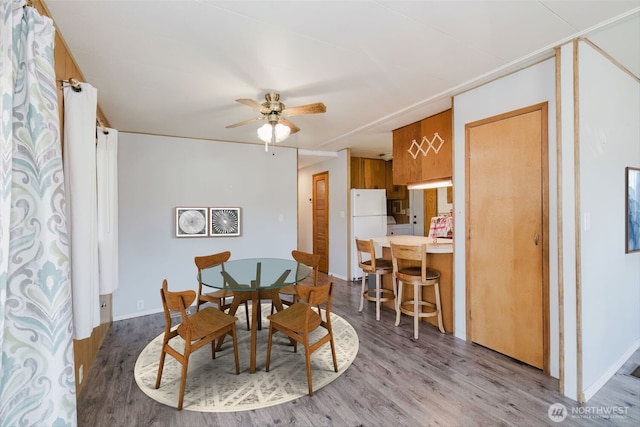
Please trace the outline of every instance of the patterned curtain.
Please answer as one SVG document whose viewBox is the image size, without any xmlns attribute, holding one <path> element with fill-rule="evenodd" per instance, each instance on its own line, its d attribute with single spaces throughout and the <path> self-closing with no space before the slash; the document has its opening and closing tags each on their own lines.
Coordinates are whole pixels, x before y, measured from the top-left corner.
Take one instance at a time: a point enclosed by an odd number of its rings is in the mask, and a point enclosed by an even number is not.
<svg viewBox="0 0 640 427">
<path fill-rule="evenodd" d="M 72 332 L 72 311 L 68 241 L 66 225 L 64 186 L 55 77 L 53 66 L 54 27 L 50 19 L 43 17 L 33 8 L 24 6 L 24 0 L 0 0 L 0 351 L 0 426 L 30 426 L 77 425 Z"/>
</svg>

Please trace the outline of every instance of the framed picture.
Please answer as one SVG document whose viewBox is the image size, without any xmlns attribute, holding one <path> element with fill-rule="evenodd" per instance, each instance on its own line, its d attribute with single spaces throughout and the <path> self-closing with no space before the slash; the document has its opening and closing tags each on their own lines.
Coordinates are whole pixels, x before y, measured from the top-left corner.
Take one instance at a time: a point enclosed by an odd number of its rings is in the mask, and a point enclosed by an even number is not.
<svg viewBox="0 0 640 427">
<path fill-rule="evenodd" d="M 208 236 L 208 209 L 205 207 L 175 207 L 175 229 L 176 237 L 204 237 Z"/>
<path fill-rule="evenodd" d="M 240 208 L 230 207 L 226 207 L 222 208 L 210 208 L 210 236 L 240 236 L 241 227 Z"/>
<path fill-rule="evenodd" d="M 640 251 L 640 168 L 626 167 L 626 223 L 626 253 L 636 252 Z"/>
</svg>

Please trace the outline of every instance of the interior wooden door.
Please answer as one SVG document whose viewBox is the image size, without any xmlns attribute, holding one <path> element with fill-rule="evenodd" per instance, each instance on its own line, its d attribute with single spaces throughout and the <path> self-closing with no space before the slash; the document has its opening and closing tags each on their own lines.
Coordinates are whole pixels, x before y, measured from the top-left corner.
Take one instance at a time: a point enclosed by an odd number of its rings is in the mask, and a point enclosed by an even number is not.
<svg viewBox="0 0 640 427">
<path fill-rule="evenodd" d="M 547 181 L 547 107 L 546 103 L 467 125 L 467 333 L 470 340 L 548 372 L 548 302 Z"/>
<path fill-rule="evenodd" d="M 313 175 L 313 253 L 321 256 L 318 270 L 328 274 L 329 244 L 329 240 L 328 229 L 329 225 L 328 220 L 329 206 L 328 181 L 329 177 L 328 172 L 324 172 Z"/>
</svg>

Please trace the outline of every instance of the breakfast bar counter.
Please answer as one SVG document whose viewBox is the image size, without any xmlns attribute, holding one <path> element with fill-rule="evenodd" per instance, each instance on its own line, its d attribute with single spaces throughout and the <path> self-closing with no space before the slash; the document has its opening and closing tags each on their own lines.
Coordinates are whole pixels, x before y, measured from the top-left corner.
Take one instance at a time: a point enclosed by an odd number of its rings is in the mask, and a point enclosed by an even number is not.
<svg viewBox="0 0 640 427">
<path fill-rule="evenodd" d="M 382 257 L 391 261 L 391 253 L 390 246 L 391 242 L 407 245 L 417 245 L 426 244 L 427 262 L 428 266 L 440 271 L 440 294 L 444 328 L 447 333 L 453 333 L 453 246 L 452 239 L 438 238 L 436 243 L 429 237 L 406 235 L 394 235 L 374 238 L 374 244 L 382 248 Z M 423 298 L 427 301 L 435 302 L 434 293 L 432 287 L 426 287 L 423 291 Z M 391 275 L 384 275 L 383 280 L 383 287 L 387 289 L 393 288 Z M 412 289 L 406 288 L 402 295 L 407 296 L 404 300 L 411 299 L 410 297 L 413 293 Z M 409 321 L 403 317 L 399 327 L 406 325 L 411 328 Z M 438 325 L 435 317 L 424 319 L 434 325 Z M 393 300 L 384 304 L 388 307 L 395 310 Z"/>
</svg>

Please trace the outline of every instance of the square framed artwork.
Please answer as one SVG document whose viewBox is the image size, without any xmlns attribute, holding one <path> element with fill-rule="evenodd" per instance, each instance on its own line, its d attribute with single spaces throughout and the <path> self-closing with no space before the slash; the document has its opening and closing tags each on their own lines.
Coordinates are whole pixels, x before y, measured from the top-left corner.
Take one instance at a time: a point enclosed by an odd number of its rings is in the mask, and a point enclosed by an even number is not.
<svg viewBox="0 0 640 427">
<path fill-rule="evenodd" d="M 625 223 L 626 233 L 626 253 L 640 252 L 640 168 L 626 167 L 626 219 Z"/>
<path fill-rule="evenodd" d="M 176 237 L 204 237 L 208 236 L 208 208 L 204 207 L 175 207 L 175 231 Z"/>
<path fill-rule="evenodd" d="M 236 207 L 216 207 L 210 208 L 209 215 L 209 224 L 210 236 L 218 237 L 223 236 L 239 236 L 241 231 L 241 223 L 240 208 Z"/>
</svg>

